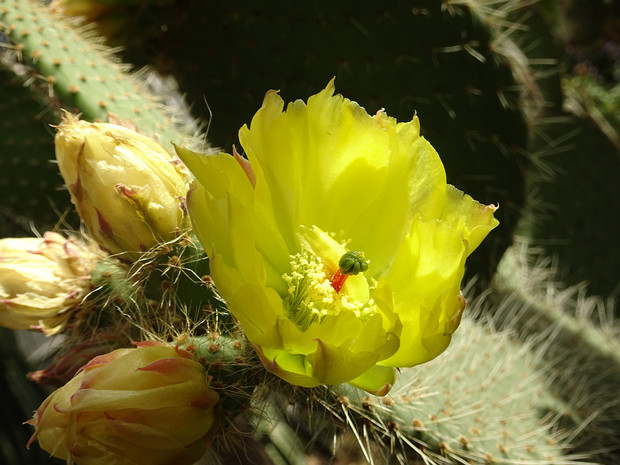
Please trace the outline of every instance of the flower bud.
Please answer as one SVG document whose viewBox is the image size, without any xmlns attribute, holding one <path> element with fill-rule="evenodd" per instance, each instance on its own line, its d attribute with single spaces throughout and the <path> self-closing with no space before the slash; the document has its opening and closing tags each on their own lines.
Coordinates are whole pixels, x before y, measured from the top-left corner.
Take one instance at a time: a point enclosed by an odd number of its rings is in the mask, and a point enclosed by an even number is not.
<svg viewBox="0 0 620 465">
<path fill-rule="evenodd" d="M 39 408 L 30 422 L 36 429 L 30 443 L 37 439 L 44 450 L 70 463 L 86 465 L 107 463 L 119 465 L 141 464 L 158 465 L 162 464 L 190 465 L 200 458 L 206 450 L 206 438 L 214 423 L 214 408 L 220 397 L 208 386 L 205 368 L 186 351 L 158 343 L 140 343 L 135 349 L 121 349 L 96 357 L 83 367 L 69 383 L 52 393 Z"/>
<path fill-rule="evenodd" d="M 90 288 L 89 275 L 98 259 L 97 255 L 82 244 L 73 239 L 66 239 L 58 233 L 48 232 L 41 238 L 10 238 L 0 239 L 0 325 L 12 329 L 25 329 L 40 328 L 49 335 L 60 331 L 65 325 L 73 309 L 79 304 Z"/>
<path fill-rule="evenodd" d="M 94 239 L 103 247 L 113 253 L 130 252 L 125 258 L 136 258 L 136 252 L 146 251 L 158 243 L 173 239 L 186 225 L 185 197 L 188 189 L 186 178 L 173 158 L 165 149 L 153 140 L 123 127 L 106 123 L 88 123 L 67 114 L 59 127 L 55 138 L 56 156 L 60 171 L 71 194 L 72 200 Z"/>
</svg>

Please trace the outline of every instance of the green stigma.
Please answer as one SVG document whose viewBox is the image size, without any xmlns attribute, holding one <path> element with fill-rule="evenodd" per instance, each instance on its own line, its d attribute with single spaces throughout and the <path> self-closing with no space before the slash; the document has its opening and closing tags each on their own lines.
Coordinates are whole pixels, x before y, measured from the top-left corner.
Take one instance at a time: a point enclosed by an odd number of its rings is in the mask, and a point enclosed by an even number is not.
<svg viewBox="0 0 620 465">
<path fill-rule="evenodd" d="M 338 264 L 341 274 L 350 275 L 356 275 L 362 272 L 367 271 L 368 267 L 368 262 L 364 260 L 364 256 L 362 252 L 354 251 L 350 251 L 343 254 L 339 260 Z"/>
</svg>

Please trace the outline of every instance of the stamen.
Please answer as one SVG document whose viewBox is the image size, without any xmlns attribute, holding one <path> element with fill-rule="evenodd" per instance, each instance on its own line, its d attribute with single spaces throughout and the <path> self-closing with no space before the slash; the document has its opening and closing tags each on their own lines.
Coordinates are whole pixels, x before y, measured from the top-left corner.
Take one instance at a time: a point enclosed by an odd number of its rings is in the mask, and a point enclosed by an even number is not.
<svg viewBox="0 0 620 465">
<path fill-rule="evenodd" d="M 359 318 L 366 318 L 375 313 L 376 308 L 372 298 L 363 303 L 351 297 L 345 292 L 339 293 L 346 280 L 352 275 L 368 269 L 368 263 L 363 260 L 363 255 L 358 252 L 348 252 L 341 257 L 341 262 L 346 259 L 347 263 L 338 263 L 341 267 L 331 279 L 327 268 L 320 257 L 307 250 L 291 256 L 291 271 L 281 276 L 286 284 L 287 294 L 285 298 L 286 316 L 292 321 L 303 331 L 309 328 L 312 323 L 319 322 L 329 315 L 335 315 L 344 310 L 354 312 Z M 354 264 L 348 263 L 355 260 Z"/>
</svg>

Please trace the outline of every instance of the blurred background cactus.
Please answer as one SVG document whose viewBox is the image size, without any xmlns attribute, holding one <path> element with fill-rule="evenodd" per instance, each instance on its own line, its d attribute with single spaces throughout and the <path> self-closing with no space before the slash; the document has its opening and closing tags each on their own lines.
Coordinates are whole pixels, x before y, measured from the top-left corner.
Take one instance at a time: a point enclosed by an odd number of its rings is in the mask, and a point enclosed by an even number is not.
<svg viewBox="0 0 620 465">
<path fill-rule="evenodd" d="M 84 313 L 56 350 L 44 350 L 51 342 L 2 330 L 3 411 L 0 453 L 6 464 L 56 463 L 44 452 L 24 449 L 31 431 L 22 425 L 49 392 L 24 378 L 27 372 L 52 367 L 57 377 L 69 347 L 85 347 L 85 361 L 149 333 L 205 347 L 206 362 L 222 400 L 222 425 L 204 462 L 271 464 L 336 463 L 618 463 L 620 427 L 620 351 L 617 296 L 620 290 L 619 199 L 620 11 L 615 3 L 602 0 L 525 1 L 509 0 L 416 0 L 388 2 L 274 2 L 59 0 L 51 2 L 0 0 L 0 237 L 30 236 L 33 230 L 79 230 L 80 222 L 54 162 L 54 134 L 64 108 L 87 121 L 109 121 L 138 131 L 170 150 L 173 142 L 203 151 L 220 146 L 229 152 L 241 125 L 249 122 L 267 89 L 279 89 L 285 101 L 316 94 L 335 75 L 339 92 L 364 106 L 372 114 L 382 108 L 401 122 L 419 114 L 422 134 L 436 147 L 446 167 L 448 181 L 485 204 L 499 203 L 500 226 L 468 262 L 466 278 L 470 312 L 448 351 L 430 364 L 405 370 L 389 397 L 376 398 L 347 387 L 293 390 L 263 373 L 211 285 L 203 250 L 190 236 L 173 239 L 131 266 L 109 257 L 92 274 L 92 292 L 86 303 L 100 310 Z M 86 336 L 93 326 L 124 337 L 93 341 Z M 106 312 L 121 310 L 126 316 L 122 328 Z M 178 332 L 161 326 L 174 313 Z M 65 383 L 81 365 L 77 363 L 58 381 Z M 193 331 L 199 342 L 185 341 L 183 333 Z M 205 320 L 204 332 L 186 325 Z"/>
</svg>

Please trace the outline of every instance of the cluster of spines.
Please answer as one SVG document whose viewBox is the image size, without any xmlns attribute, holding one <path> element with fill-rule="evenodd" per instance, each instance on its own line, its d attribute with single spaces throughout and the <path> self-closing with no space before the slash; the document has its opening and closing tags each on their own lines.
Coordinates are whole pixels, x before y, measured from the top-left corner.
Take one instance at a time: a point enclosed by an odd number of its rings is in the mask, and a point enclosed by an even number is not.
<svg viewBox="0 0 620 465">
<path fill-rule="evenodd" d="M 428 364 L 401 372 L 399 382 L 388 397 L 377 399 L 351 391 L 337 397 L 343 409 L 367 422 L 383 440 L 399 444 L 401 454 L 426 456 L 439 463 L 455 463 L 464 460 L 474 463 L 565 463 L 571 460 L 564 455 L 561 436 L 553 431 L 551 422 L 539 413 L 545 408 L 545 396 L 549 381 L 544 378 L 545 372 L 536 366 L 527 346 L 514 344 L 503 334 L 493 334 L 471 322 L 465 322 L 461 335 L 449 352 Z"/>
<path fill-rule="evenodd" d="M 605 300 L 589 295 L 585 283 L 567 287 L 559 280 L 557 265 L 539 249 L 533 249 L 527 242 L 518 242 L 511 247 L 500 265 L 489 295 L 494 319 L 499 326 L 507 326 L 545 346 L 547 359 L 553 360 L 552 372 L 555 382 L 548 388 L 557 402 L 563 404 L 566 412 L 562 422 L 579 428 L 573 439 L 579 451 L 597 451 L 596 459 L 600 459 L 602 463 L 616 463 L 620 457 L 614 447 L 617 442 L 617 433 L 620 428 L 620 400 L 616 394 L 617 387 L 620 383 L 620 327 L 614 312 L 614 299 Z"/>
</svg>

